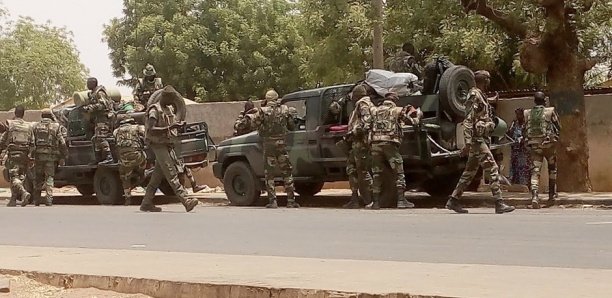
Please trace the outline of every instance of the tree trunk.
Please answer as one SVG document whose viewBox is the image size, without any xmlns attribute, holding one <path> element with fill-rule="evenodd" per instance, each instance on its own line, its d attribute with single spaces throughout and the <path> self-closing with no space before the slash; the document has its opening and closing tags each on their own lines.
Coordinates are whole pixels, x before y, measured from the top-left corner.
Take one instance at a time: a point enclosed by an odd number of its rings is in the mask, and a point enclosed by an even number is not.
<svg viewBox="0 0 612 298">
<path fill-rule="evenodd" d="M 555 56 L 562 56 L 550 63 L 547 74 L 551 103 L 559 114 L 561 126 L 561 138 L 557 148 L 558 187 L 559 191 L 578 192 L 587 192 L 592 191 L 588 170 L 589 153 L 587 135 L 586 114 L 583 85 L 584 69 L 580 64 L 577 57 L 571 53 L 561 55 L 557 52 Z"/>
<path fill-rule="evenodd" d="M 373 69 L 384 69 L 384 64 L 383 41 L 383 0 L 372 0 L 373 12 L 374 16 L 373 31 Z"/>
</svg>

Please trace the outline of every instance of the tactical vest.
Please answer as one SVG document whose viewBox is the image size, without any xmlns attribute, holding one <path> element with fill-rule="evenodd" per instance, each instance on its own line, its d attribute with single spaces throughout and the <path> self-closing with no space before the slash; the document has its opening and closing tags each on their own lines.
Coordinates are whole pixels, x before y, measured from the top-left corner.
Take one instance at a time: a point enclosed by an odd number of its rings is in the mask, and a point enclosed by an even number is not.
<svg viewBox="0 0 612 298">
<path fill-rule="evenodd" d="M 9 140 L 8 150 L 9 152 L 16 151 L 21 151 L 25 152 L 29 151 L 30 142 L 32 134 L 31 123 L 27 122 L 22 119 L 18 119 L 14 120 L 7 120 L 8 124 L 8 142 Z"/>
<path fill-rule="evenodd" d="M 147 81 L 146 82 L 143 78 L 139 79 L 139 88 L 138 92 L 140 97 L 141 97 L 141 102 L 147 102 L 152 94 L 156 91 L 163 88 L 163 86 L 161 78 L 155 78 L 153 82 Z"/>
<path fill-rule="evenodd" d="M 50 119 L 43 119 L 42 121 L 34 125 L 33 129 L 33 133 L 35 140 L 34 144 L 35 146 L 35 153 L 42 154 L 60 154 L 58 149 L 59 141 L 57 137 L 60 133 L 60 125 L 51 121 Z"/>
<path fill-rule="evenodd" d="M 401 112 L 401 108 L 399 108 L 391 101 L 386 100 L 381 106 L 371 108 L 372 125 L 371 130 L 371 141 L 374 142 L 384 141 L 389 142 L 400 143 L 402 134 L 401 130 L 401 126 L 399 123 L 399 116 Z"/>
<path fill-rule="evenodd" d="M 162 108 L 161 104 L 157 103 L 158 104 L 151 105 L 147 110 L 147 117 L 152 110 L 155 110 L 157 115 L 156 127 L 167 127 L 173 124 L 177 123 L 176 118 L 172 106 L 169 106 L 165 108 Z M 178 136 L 178 129 L 172 129 L 161 131 L 156 131 L 147 129 L 146 134 L 146 141 L 156 144 L 173 144 L 176 140 Z"/>
<path fill-rule="evenodd" d="M 524 115 L 526 119 L 527 125 L 527 138 L 534 141 L 547 138 L 551 141 L 557 141 L 558 136 L 553 127 L 552 118 L 554 111 L 554 107 L 547 108 L 543 106 L 537 106 L 532 109 L 524 111 Z"/>
<path fill-rule="evenodd" d="M 361 119 L 360 110 L 361 105 L 365 105 L 368 110 L 371 110 L 374 106 L 369 97 L 366 96 L 357 101 L 348 123 L 349 127 L 349 131 L 355 134 L 359 129 L 365 129 L 364 119 Z"/>
<path fill-rule="evenodd" d="M 116 144 L 119 149 L 132 148 L 135 150 L 142 150 L 144 147 L 144 145 L 140 135 L 138 125 L 130 124 L 123 124 L 115 131 Z"/>
<path fill-rule="evenodd" d="M 284 138 L 288 131 L 287 125 L 287 121 L 289 116 L 289 109 L 286 105 L 282 105 L 276 102 L 269 102 L 267 106 L 261 109 L 262 124 L 259 130 L 261 136 L 268 138 Z"/>
</svg>

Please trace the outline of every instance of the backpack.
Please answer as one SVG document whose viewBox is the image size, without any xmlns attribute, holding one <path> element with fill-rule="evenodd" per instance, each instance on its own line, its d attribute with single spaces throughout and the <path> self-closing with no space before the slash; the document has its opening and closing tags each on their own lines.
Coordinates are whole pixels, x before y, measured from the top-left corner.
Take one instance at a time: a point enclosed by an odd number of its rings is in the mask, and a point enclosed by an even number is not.
<svg viewBox="0 0 612 298">
<path fill-rule="evenodd" d="M 16 150 L 25 151 L 29 150 L 30 142 L 32 131 L 30 123 L 26 122 L 22 120 L 8 120 L 8 126 L 9 140 L 10 144 L 9 146 L 10 150 Z"/>
</svg>

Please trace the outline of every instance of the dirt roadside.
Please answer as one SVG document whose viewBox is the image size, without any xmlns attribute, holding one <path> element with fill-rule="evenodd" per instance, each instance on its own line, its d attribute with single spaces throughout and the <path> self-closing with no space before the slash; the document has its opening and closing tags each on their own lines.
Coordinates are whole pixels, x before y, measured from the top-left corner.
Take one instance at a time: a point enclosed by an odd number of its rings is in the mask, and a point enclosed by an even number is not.
<svg viewBox="0 0 612 298">
<path fill-rule="evenodd" d="M 0 298 L 10 297 L 13 298 L 150 298 L 150 296 L 139 294 L 123 294 L 110 291 L 104 291 L 92 288 L 84 289 L 65 289 L 51 286 L 40 283 L 23 276 L 12 276 L 0 275 L 0 280 L 10 280 L 10 293 L 0 293 Z"/>
</svg>

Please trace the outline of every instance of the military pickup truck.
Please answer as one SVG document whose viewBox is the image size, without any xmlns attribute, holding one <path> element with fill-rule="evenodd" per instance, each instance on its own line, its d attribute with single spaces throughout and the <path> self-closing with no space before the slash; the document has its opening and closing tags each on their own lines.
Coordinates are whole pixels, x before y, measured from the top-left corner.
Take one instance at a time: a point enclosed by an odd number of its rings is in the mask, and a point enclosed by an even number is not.
<svg viewBox="0 0 612 298">
<path fill-rule="evenodd" d="M 100 204 L 107 205 L 123 203 L 123 193 L 122 186 L 118 171 L 118 164 L 114 164 L 101 166 L 97 164 L 92 141 L 93 131 L 93 126 L 86 113 L 84 113 L 80 105 L 73 105 L 54 112 L 56 116 L 67 129 L 67 142 L 69 154 L 65 159 L 65 165 L 59 166 L 56 172 L 55 181 L 55 187 L 75 186 L 80 193 L 85 196 L 95 195 Z M 176 151 L 183 159 L 187 167 L 193 168 L 204 167 L 208 165 L 207 155 L 211 147 L 207 122 L 197 122 L 188 124 L 179 131 L 179 141 Z M 178 119 L 184 120 L 186 112 L 184 102 L 176 102 Z M 168 183 L 164 182 L 159 188 L 165 195 L 173 196 L 174 192 Z M 147 150 L 147 168 L 151 169 L 154 165 L 155 157 L 151 150 Z M 144 121 L 144 112 L 129 113 L 141 125 Z M 114 138 L 108 138 L 114 159 L 118 161 L 115 147 L 115 142 Z M 114 122 L 114 126 L 127 115 L 118 111 Z"/>
<path fill-rule="evenodd" d="M 407 96 L 400 97 L 400 106 L 410 105 L 421 108 L 424 115 L 420 125 L 403 127 L 404 136 L 401 149 L 408 188 L 422 190 L 435 197 L 447 196 L 451 193 L 465 167 L 466 158 L 460 156 L 459 148 L 463 148 L 463 132 L 461 123 L 465 113 L 465 102 L 468 90 L 474 85 L 473 73 L 467 68 L 460 66 L 452 66 L 443 73 L 439 80 L 436 94 Z M 302 197 L 313 196 L 320 192 L 325 182 L 347 181 L 346 166 L 347 155 L 336 144 L 346 133 L 345 125 L 353 107 L 349 105 L 344 114 L 337 122 L 330 122 L 329 107 L 331 102 L 347 95 L 355 85 L 339 85 L 292 93 L 282 97 L 282 103 L 297 109 L 299 116 L 297 130 L 290 132 L 287 137 L 290 158 L 293 165 L 296 192 Z M 264 188 L 262 147 L 257 131 L 249 134 L 228 139 L 220 143 L 217 148 L 217 161 L 213 166 L 214 175 L 223 182 L 226 194 L 233 205 L 244 206 L 255 204 Z M 381 206 L 392 207 L 396 201 L 396 187 L 391 176 L 391 171 L 388 167 L 384 173 L 383 192 L 381 196 Z M 508 144 L 492 144 L 493 154 L 501 154 L 500 147 Z M 504 130 L 505 121 L 497 119 L 499 132 Z"/>
</svg>

